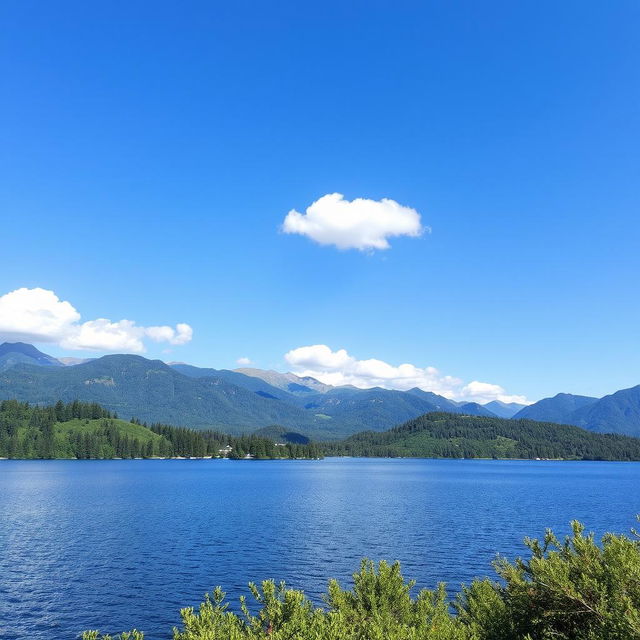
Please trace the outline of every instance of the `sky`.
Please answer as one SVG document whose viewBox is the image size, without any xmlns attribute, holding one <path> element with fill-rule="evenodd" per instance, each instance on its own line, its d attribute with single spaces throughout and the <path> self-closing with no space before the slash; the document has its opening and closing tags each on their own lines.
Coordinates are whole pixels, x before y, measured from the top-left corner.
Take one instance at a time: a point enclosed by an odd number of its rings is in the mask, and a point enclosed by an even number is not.
<svg viewBox="0 0 640 640">
<path fill-rule="evenodd" d="M 0 7 L 0 216 L 2 239 L 0 279 L 0 339 L 32 341 L 48 354 L 85 357 L 119 351 L 218 368 L 249 366 L 312 374 L 331 382 L 405 389 L 416 385 L 457 399 L 534 401 L 561 391 L 599 396 L 640 383 L 640 192 L 640 4 L 635 0 L 602 3 L 581 1 L 273 2 L 42 2 L 7 0 Z"/>
</svg>

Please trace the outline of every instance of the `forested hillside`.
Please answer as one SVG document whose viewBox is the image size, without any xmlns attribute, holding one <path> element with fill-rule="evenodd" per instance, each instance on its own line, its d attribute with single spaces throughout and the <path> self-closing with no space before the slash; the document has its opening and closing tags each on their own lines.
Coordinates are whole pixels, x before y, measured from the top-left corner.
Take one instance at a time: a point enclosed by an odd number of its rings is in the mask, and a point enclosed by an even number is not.
<svg viewBox="0 0 640 640">
<path fill-rule="evenodd" d="M 133 355 L 110 355 L 69 367 L 40 366 L 20 363 L 0 372 L 0 399 L 16 399 L 36 404 L 53 404 L 56 400 L 94 402 L 124 417 L 135 416 L 148 423 L 163 422 L 202 430 L 214 429 L 239 435 L 276 424 L 316 440 L 338 439 L 367 428 L 381 431 L 430 411 L 447 410 L 462 412 L 461 408 L 438 396 L 416 390 L 412 393 L 382 389 L 330 388 L 324 393 L 309 391 L 301 396 L 272 386 L 263 380 L 236 372 L 200 369 L 186 365 L 169 366 L 162 362 Z M 465 413 L 486 412 L 483 408 L 470 407 Z"/>
<path fill-rule="evenodd" d="M 546 398 L 519 411 L 514 417 L 575 425 L 599 433 L 617 433 L 640 438 L 640 385 L 626 389 L 623 389 L 599 399 L 586 396 L 580 396 L 561 393 L 551 398 Z"/>
<path fill-rule="evenodd" d="M 282 442 L 278 444 L 267 438 L 254 435 L 235 437 L 216 431 L 198 431 L 156 423 L 148 426 L 137 420 L 125 421 L 94 403 L 83 403 L 76 401 L 66 404 L 61 402 L 45 407 L 32 406 L 12 400 L 0 401 L 0 457 L 7 458 L 45 459 L 60 458 L 93 459 L 175 457 L 218 457 L 243 458 L 248 455 L 259 459 L 284 458 L 315 458 L 321 455 L 318 446 L 306 443 Z"/>
<path fill-rule="evenodd" d="M 301 427 L 312 430 L 315 422 L 324 423 L 305 410 L 274 399 L 265 397 L 219 378 L 208 377 L 196 378 L 184 376 L 163 363 L 132 355 L 110 355 L 75 366 L 65 367 L 46 367 L 20 364 L 0 373 L 0 399 L 17 399 L 35 404 L 52 404 L 59 400 L 70 402 L 76 399 L 86 402 L 94 402 L 124 417 L 135 416 L 146 422 L 164 422 L 199 429 L 217 429 L 237 434 L 248 433 L 271 424 L 279 424 L 297 429 Z"/>
<path fill-rule="evenodd" d="M 439 413 L 430 413 L 382 433 L 368 431 L 356 434 L 340 442 L 322 444 L 326 455 L 414 457 L 473 458 L 526 458 L 616 460 L 640 460 L 640 439 L 617 435 L 592 433 L 574 426 L 537 422 L 529 420 L 514 420 Z"/>
</svg>

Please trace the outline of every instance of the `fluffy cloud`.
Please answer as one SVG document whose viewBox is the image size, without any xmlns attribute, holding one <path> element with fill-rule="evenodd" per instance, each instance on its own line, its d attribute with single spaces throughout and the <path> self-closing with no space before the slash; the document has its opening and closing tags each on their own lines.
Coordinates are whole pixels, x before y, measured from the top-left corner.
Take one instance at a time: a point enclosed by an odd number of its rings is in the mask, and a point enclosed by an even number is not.
<svg viewBox="0 0 640 640">
<path fill-rule="evenodd" d="M 377 359 L 358 360 L 343 349 L 334 352 L 326 345 L 311 345 L 294 349 L 285 354 L 285 359 L 297 375 L 311 376 L 326 384 L 337 385 L 352 385 L 360 388 L 381 387 L 389 389 L 407 390 L 415 387 L 441 395 L 455 401 L 470 401 L 484 403 L 495 400 L 528 404 L 526 397 L 518 395 L 508 395 L 504 389 L 498 385 L 476 381 L 466 384 L 461 379 L 443 374 L 434 367 L 421 368 L 411 364 L 403 364 L 395 366 Z"/>
<path fill-rule="evenodd" d="M 322 245 L 333 245 L 340 249 L 357 249 L 363 251 L 389 248 L 388 238 L 398 236 L 420 237 L 424 230 L 419 213 L 414 209 L 403 206 L 391 199 L 374 200 L 359 198 L 352 201 L 345 200 L 342 194 L 335 193 L 325 195 L 310 205 L 304 214 L 292 209 L 285 218 L 282 229 L 285 233 L 304 235 Z"/>
<path fill-rule="evenodd" d="M 252 362 L 250 358 L 246 357 L 241 357 L 236 360 L 238 365 L 245 366 L 252 364 Z"/>
<path fill-rule="evenodd" d="M 145 334 L 153 340 L 157 342 L 167 342 L 173 345 L 182 345 L 187 343 L 192 339 L 193 331 L 189 325 L 184 323 L 178 323 L 175 328 L 167 326 L 153 326 L 145 328 Z"/>
<path fill-rule="evenodd" d="M 38 288 L 32 289 L 21 288 L 0 297 L 0 335 L 17 340 L 49 342 L 55 342 L 66 333 L 68 327 L 77 323 L 81 316 L 70 303 L 65 301 L 60 301 L 54 292 Z"/>
<path fill-rule="evenodd" d="M 174 327 L 166 326 L 139 326 L 133 321 L 125 319 L 113 322 L 105 317 L 80 323 L 81 315 L 68 301 L 61 301 L 53 291 L 37 288 L 31 289 L 21 288 L 0 297 L 0 340 L 57 343 L 62 347 L 75 350 L 116 351 L 140 353 L 145 351 L 145 339 L 177 345 L 187 344 L 192 338 L 193 330 L 188 324 L 180 323 Z"/>
</svg>

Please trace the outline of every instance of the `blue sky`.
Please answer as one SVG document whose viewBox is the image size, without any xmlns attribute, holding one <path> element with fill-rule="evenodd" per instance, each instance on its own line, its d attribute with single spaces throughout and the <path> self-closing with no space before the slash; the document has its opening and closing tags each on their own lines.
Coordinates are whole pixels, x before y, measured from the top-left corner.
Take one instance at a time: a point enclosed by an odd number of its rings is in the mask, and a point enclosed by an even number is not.
<svg viewBox="0 0 640 640">
<path fill-rule="evenodd" d="M 639 383 L 640 149 L 640 5 L 636 2 L 247 2 L 21 2 L 7 1 L 1 6 L 0 203 L 3 237 L 0 294 L 40 287 L 71 303 L 84 321 L 129 319 L 141 327 L 189 324 L 194 336 L 182 345 L 145 339 L 147 356 L 231 369 L 242 356 L 263 368 L 315 370 L 308 358 L 284 360 L 285 354 L 306 345 L 328 345 L 332 360 L 315 363 L 327 374 L 340 375 L 339 349 L 348 351 L 350 376 L 366 368 L 360 360 L 438 368 L 439 375 L 489 383 L 533 400 L 562 391 L 599 395 Z M 388 250 L 340 249 L 280 230 L 286 216 L 333 192 L 348 200 L 389 198 L 418 212 L 431 233 L 390 238 Z M 51 354 L 83 356 L 101 351 L 73 351 L 55 336 L 38 345 Z"/>
</svg>

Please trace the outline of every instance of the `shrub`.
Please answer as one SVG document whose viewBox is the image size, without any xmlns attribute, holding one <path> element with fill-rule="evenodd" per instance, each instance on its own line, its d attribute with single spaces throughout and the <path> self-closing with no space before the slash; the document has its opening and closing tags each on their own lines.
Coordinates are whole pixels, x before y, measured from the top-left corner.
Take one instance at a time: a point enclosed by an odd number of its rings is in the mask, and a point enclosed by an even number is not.
<svg viewBox="0 0 640 640">
<path fill-rule="evenodd" d="M 496 561 L 495 568 L 503 584 L 479 581 L 464 589 L 458 605 L 460 616 L 482 639 L 493 640 L 530 637 L 534 640 L 551 638 L 567 640 L 627 640 L 640 639 L 640 546 L 635 531 L 633 539 L 623 535 L 606 534 L 598 546 L 593 534 L 585 535 L 583 524 L 572 522 L 573 533 L 561 543 L 551 531 L 547 531 L 543 541 L 526 539 L 525 543 L 531 552 L 530 560 L 517 559 L 514 564 L 501 557 Z"/>
</svg>

